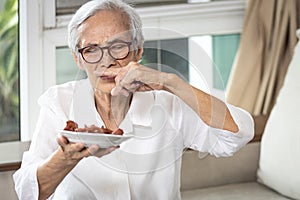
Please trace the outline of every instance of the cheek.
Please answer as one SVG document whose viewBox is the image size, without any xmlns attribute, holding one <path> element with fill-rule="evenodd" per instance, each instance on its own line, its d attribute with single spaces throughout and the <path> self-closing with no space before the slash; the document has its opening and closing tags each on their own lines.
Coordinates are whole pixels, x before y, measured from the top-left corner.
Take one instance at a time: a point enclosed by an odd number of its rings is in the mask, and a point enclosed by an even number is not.
<svg viewBox="0 0 300 200">
<path fill-rule="evenodd" d="M 131 62 L 134 61 L 135 62 L 139 61 L 136 59 L 136 53 L 135 52 L 131 52 L 126 58 L 127 59 L 120 60 L 118 61 L 121 66 L 123 67 L 127 65 Z"/>
<path fill-rule="evenodd" d="M 85 66 L 81 56 L 79 54 L 77 58 L 77 55 L 76 57 L 74 56 L 75 61 L 77 65 L 80 70 L 85 70 Z"/>
<path fill-rule="evenodd" d="M 96 75 L 95 73 L 96 67 L 94 66 L 90 66 L 87 64 L 83 65 L 81 65 L 83 69 L 86 73 L 89 79 L 95 79 Z"/>
</svg>

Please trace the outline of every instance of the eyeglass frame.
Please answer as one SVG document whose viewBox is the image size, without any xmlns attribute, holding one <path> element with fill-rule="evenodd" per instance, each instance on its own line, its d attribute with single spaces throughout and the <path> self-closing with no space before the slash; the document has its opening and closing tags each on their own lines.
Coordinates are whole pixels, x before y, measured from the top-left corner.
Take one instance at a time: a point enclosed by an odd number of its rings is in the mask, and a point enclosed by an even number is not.
<svg viewBox="0 0 300 200">
<path fill-rule="evenodd" d="M 130 46 L 131 46 L 133 42 L 129 42 L 123 41 L 122 40 L 120 41 L 114 42 L 107 46 L 101 47 L 100 45 L 94 44 L 90 45 L 80 48 L 77 49 L 77 50 L 80 54 L 84 61 L 90 64 L 95 64 L 101 61 L 103 57 L 104 53 L 104 51 L 106 48 L 108 53 L 113 59 L 117 60 L 121 60 L 124 59 L 129 55 L 130 51 Z M 109 49 L 112 45 L 116 44 L 117 43 L 122 43 L 127 44 L 128 48 L 128 52 L 125 57 L 119 58 L 115 58 L 115 57 L 111 55 L 111 53 Z M 97 61 L 93 62 L 91 62 L 87 61 L 83 55 L 83 51 L 88 48 L 90 47 L 98 47 L 101 51 L 102 52 L 101 56 Z"/>
</svg>

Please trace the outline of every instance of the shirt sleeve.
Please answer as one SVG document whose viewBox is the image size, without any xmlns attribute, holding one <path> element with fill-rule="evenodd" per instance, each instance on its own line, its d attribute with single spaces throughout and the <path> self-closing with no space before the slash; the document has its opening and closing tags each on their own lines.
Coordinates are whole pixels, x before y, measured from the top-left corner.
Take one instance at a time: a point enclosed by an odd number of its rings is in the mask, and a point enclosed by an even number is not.
<svg viewBox="0 0 300 200">
<path fill-rule="evenodd" d="M 37 168 L 39 165 L 43 160 L 35 158 L 29 152 L 25 152 L 23 156 L 21 168 L 14 173 L 13 177 L 15 185 L 15 189 L 18 197 L 21 200 L 27 200 L 31 199 L 33 200 L 38 199 L 38 184 L 36 174 Z"/>
<path fill-rule="evenodd" d="M 36 125 L 31 144 L 29 150 L 23 154 L 22 163 L 20 169 L 15 172 L 13 176 L 14 181 L 15 185 L 15 189 L 18 197 L 22 200 L 33 200 L 38 199 L 38 190 L 39 192 L 37 177 L 37 171 L 38 167 L 42 164 L 56 151 L 58 147 L 57 140 L 57 129 L 61 129 L 64 125 L 66 116 L 63 116 L 62 112 L 57 112 L 53 103 L 53 99 L 52 94 L 49 92 L 40 97 L 39 102 L 41 107 L 37 124 Z"/>
<path fill-rule="evenodd" d="M 179 127 L 183 134 L 184 142 L 185 147 L 191 148 L 198 151 L 202 152 L 206 152 L 217 157 L 227 157 L 232 155 L 251 140 L 254 135 L 254 123 L 252 118 L 250 114 L 244 110 L 226 103 L 228 109 L 237 125 L 240 130 L 236 133 L 225 130 L 211 127 L 204 123 L 201 119 L 196 112 L 195 112 L 188 106 L 184 102 L 179 99 L 181 111 L 180 127 Z"/>
</svg>

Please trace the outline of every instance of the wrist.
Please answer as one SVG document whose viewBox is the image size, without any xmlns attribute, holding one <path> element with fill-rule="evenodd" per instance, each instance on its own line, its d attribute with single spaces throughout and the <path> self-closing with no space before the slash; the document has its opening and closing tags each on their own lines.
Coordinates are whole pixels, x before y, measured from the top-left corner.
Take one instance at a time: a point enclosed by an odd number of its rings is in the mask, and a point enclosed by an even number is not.
<svg viewBox="0 0 300 200">
<path fill-rule="evenodd" d="M 58 185 L 59 185 L 64 178 L 76 165 L 80 160 L 69 161 L 66 159 L 64 159 L 64 153 L 60 147 L 44 164 L 38 167 L 37 172 L 37 179 L 39 187 L 39 199 L 45 199 L 49 197 L 55 190 Z"/>
<path fill-rule="evenodd" d="M 177 75 L 170 73 L 166 73 L 164 72 L 162 76 L 159 78 L 161 79 L 160 82 L 162 84 L 162 88 L 165 90 L 170 92 L 173 93 L 174 89 L 175 87 L 176 89 L 177 79 L 178 79 Z"/>
</svg>

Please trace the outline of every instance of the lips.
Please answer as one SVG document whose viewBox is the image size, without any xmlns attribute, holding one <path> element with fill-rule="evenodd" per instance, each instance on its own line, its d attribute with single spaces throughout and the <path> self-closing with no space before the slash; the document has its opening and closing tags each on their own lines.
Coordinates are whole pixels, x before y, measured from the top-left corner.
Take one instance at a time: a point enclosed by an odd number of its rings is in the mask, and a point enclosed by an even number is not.
<svg viewBox="0 0 300 200">
<path fill-rule="evenodd" d="M 101 80 L 110 82 L 114 82 L 115 80 L 115 76 L 100 76 Z"/>
<path fill-rule="evenodd" d="M 92 72 L 96 75 L 96 77 L 100 78 L 101 81 L 106 82 L 115 82 L 115 77 L 116 79 L 117 74 L 111 71 L 103 70 L 100 70 Z"/>
</svg>

